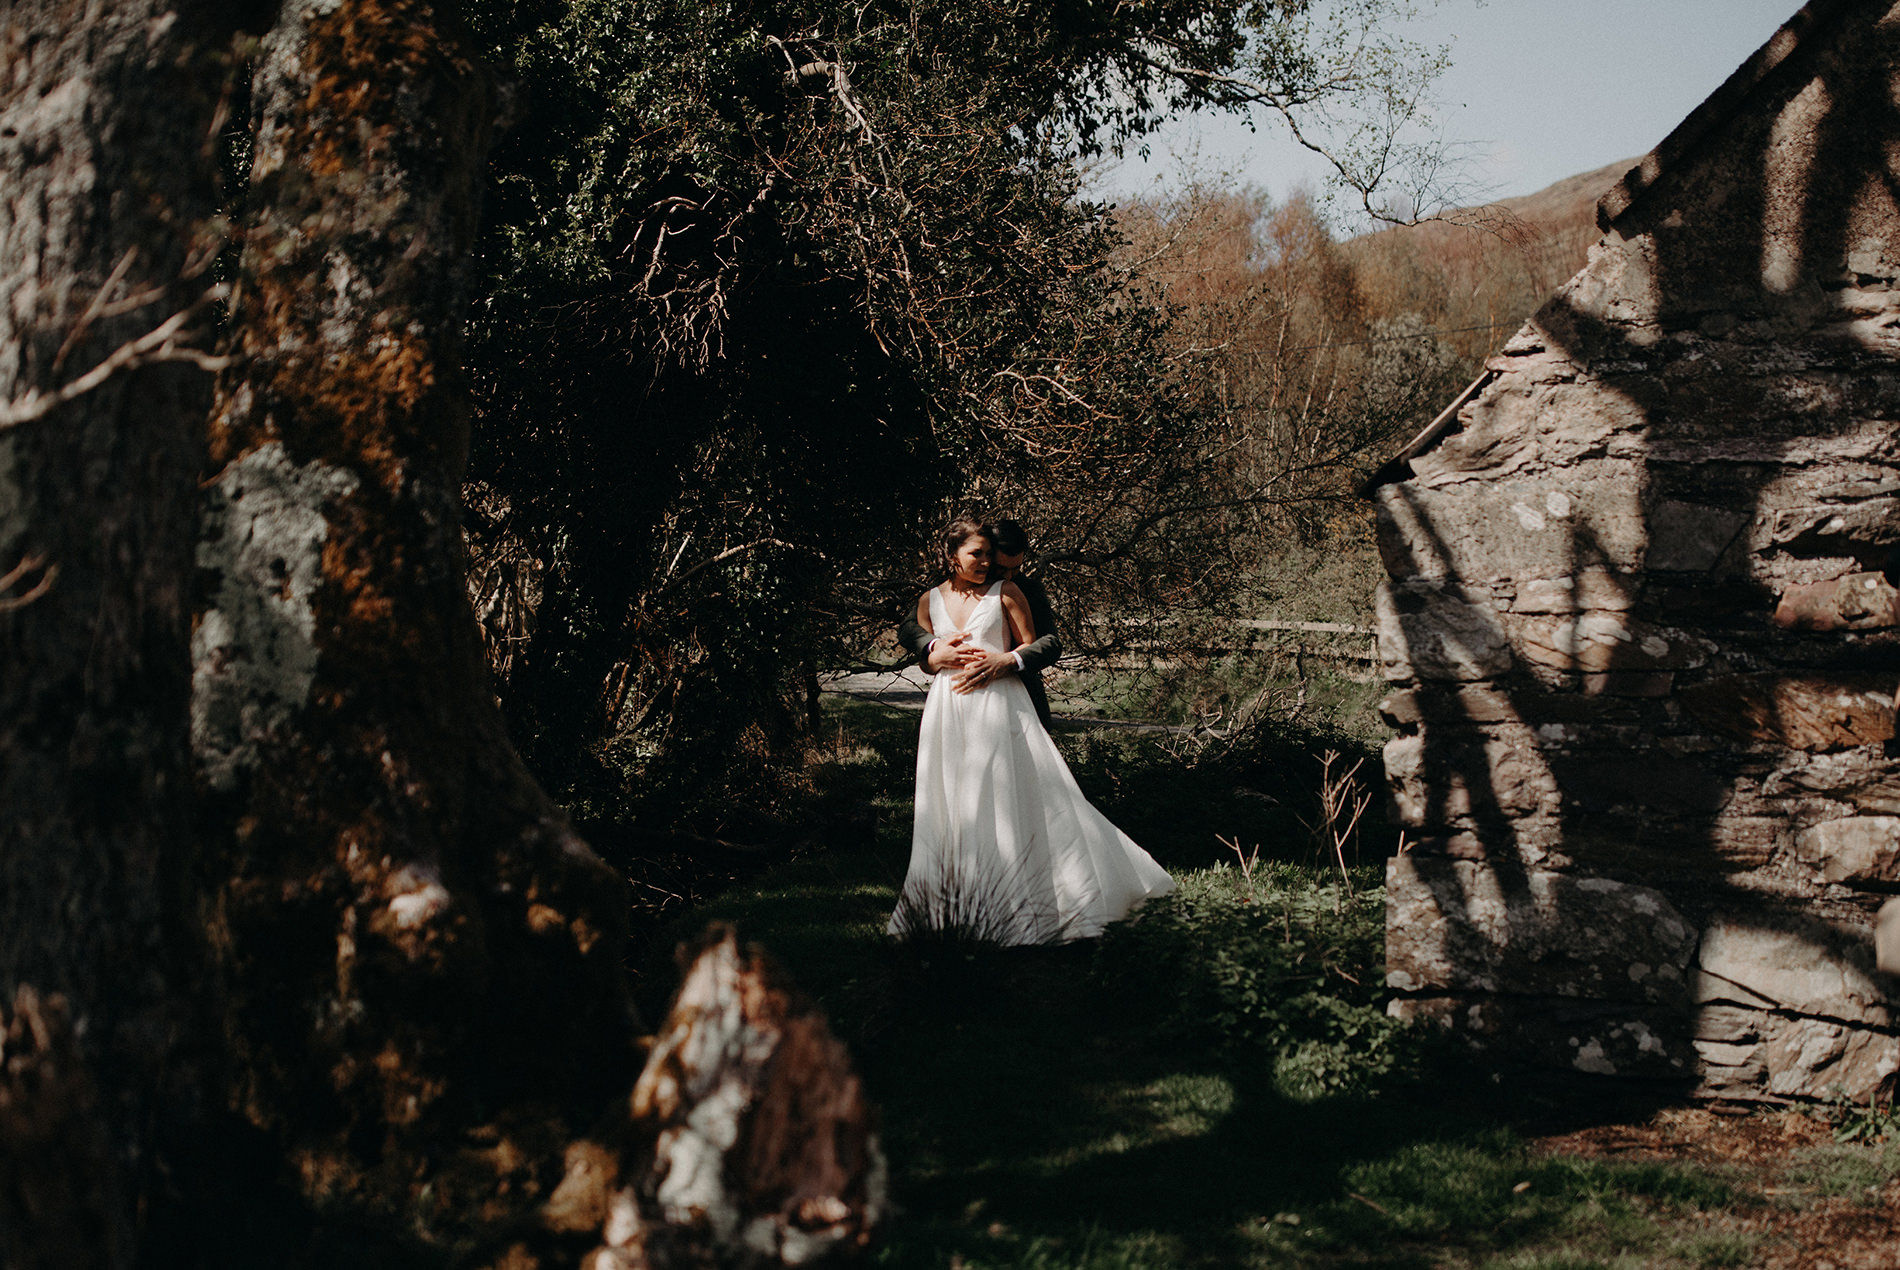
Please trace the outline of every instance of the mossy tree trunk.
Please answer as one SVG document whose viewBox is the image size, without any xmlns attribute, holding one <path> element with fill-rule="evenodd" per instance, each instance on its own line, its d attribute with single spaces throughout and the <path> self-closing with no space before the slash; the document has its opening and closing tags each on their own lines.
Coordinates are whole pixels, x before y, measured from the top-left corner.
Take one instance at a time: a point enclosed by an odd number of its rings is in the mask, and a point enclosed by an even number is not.
<svg viewBox="0 0 1900 1270">
<path fill-rule="evenodd" d="M 631 1085 L 639 1067 L 636 1022 L 623 972 L 624 882 L 581 841 L 523 768 L 503 732 L 465 591 L 459 494 L 468 430 L 459 351 L 492 101 L 488 77 L 463 44 L 453 15 L 424 0 L 291 4 L 265 40 L 252 87 L 254 137 L 243 257 L 232 319 L 237 364 L 220 387 L 199 565 L 206 592 L 195 640 L 193 723 L 209 840 L 221 844 L 215 912 L 228 996 L 224 1027 L 242 1113 L 286 1152 L 309 1204 L 448 1252 L 473 1229 L 532 1210 L 561 1182 L 564 1151 Z"/>
</svg>

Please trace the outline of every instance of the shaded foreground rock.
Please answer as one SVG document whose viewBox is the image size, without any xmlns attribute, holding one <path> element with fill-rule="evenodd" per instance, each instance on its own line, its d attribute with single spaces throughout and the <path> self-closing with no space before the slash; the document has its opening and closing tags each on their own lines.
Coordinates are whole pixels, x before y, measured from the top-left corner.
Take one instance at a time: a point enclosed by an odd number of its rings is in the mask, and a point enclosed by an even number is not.
<svg viewBox="0 0 1900 1270">
<path fill-rule="evenodd" d="M 870 1108 L 844 1045 L 832 1036 L 821 1014 L 795 991 L 758 948 L 741 949 L 731 928 L 715 926 L 691 958 L 683 982 L 628 1103 L 628 1119 L 612 1133 L 568 1148 L 565 1176 L 539 1214 L 539 1233 L 510 1241 L 483 1263 L 500 1270 L 573 1263 L 559 1249 L 581 1239 L 583 1270 L 668 1270 L 837 1264 L 864 1252 L 887 1208 L 887 1175 Z"/>
</svg>

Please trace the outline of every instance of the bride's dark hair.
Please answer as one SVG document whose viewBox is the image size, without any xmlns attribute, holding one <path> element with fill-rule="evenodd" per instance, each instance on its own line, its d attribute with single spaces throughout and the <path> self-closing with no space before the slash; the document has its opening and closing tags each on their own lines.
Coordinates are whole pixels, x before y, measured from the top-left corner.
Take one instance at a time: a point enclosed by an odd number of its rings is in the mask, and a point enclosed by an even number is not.
<svg viewBox="0 0 1900 1270">
<path fill-rule="evenodd" d="M 948 577 L 956 574 L 955 556 L 958 550 L 972 536 L 988 537 L 985 525 L 970 517 L 960 516 L 951 521 L 941 532 L 939 539 L 938 563 Z"/>
</svg>

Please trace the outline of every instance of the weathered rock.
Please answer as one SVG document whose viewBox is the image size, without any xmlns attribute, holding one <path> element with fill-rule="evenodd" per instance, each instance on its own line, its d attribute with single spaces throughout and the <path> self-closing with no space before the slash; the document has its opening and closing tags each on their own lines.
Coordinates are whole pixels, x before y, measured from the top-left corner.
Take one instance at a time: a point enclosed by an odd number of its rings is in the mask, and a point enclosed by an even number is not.
<svg viewBox="0 0 1900 1270">
<path fill-rule="evenodd" d="M 1866 933 L 1848 932 L 1796 915 L 1776 915 L 1779 926 L 1760 925 L 1738 918 L 1718 919 L 1703 929 L 1694 976 L 1694 1000 L 1699 1004 L 1725 1004 L 1886 1028 L 1896 1023 L 1889 987 L 1877 977 L 1872 941 Z"/>
<path fill-rule="evenodd" d="M 1466 991 L 1661 1003 L 1687 1001 L 1687 972 L 1697 939 L 1694 929 L 1658 890 L 1619 882 L 1488 864 L 1400 856 L 1387 862 L 1387 983 L 1395 991 L 1410 993 Z"/>
<path fill-rule="evenodd" d="M 1521 582 L 1571 577 L 1595 568 L 1592 586 L 1615 589 L 1640 566 L 1647 544 L 1645 522 L 1625 464 L 1599 464 L 1560 480 L 1523 480 L 1439 488 L 1411 484 L 1398 493 L 1381 492 L 1381 545 L 1389 567 L 1397 556 L 1407 560 L 1407 575 L 1462 579 L 1467 585 L 1495 581 Z"/>
<path fill-rule="evenodd" d="M 1458 413 L 1459 427 L 1412 461 L 1419 482 L 1428 486 L 1470 480 L 1474 475 L 1491 479 L 1544 466 L 1570 463 L 1619 452 L 1618 437 L 1637 434 L 1644 421 L 1639 403 L 1604 395 L 1577 383 L 1582 369 L 1565 357 L 1545 351 L 1531 356 L 1495 358 L 1488 368 L 1504 372 Z M 1526 427 L 1531 420 L 1540 422 L 1557 419 L 1558 427 Z"/>
<path fill-rule="evenodd" d="M 1510 691 L 1482 684 L 1461 684 L 1394 690 L 1379 703 L 1380 714 L 1394 727 L 1409 727 L 1429 718 L 1442 723 L 1465 722 L 1473 724 L 1522 723 L 1540 727 L 1551 724 L 1574 725 L 1607 725 L 1635 723 L 1640 717 L 1632 704 L 1602 699 L 1606 694 L 1549 693 L 1526 688 Z"/>
<path fill-rule="evenodd" d="M 1728 624 L 1741 615 L 1754 613 L 1772 607 L 1773 591 L 1758 579 L 1715 579 L 1698 577 L 1692 580 L 1651 578 L 1642 590 L 1647 606 L 1661 620 L 1671 625 L 1690 628 L 1706 628 L 1713 623 Z"/>
<path fill-rule="evenodd" d="M 1790 587 L 1782 596 L 1773 615 L 1774 624 L 1783 628 L 1822 631 L 1845 629 L 1876 629 L 1900 624 L 1900 593 L 1878 573 L 1855 573 L 1839 579 Z"/>
<path fill-rule="evenodd" d="M 1879 1097 L 1892 1098 L 1895 1073 L 1900 1070 L 1900 1038 L 1819 1019 L 1774 1019 L 1768 1038 L 1760 1050 L 1767 1078 L 1764 1086 L 1769 1095 L 1814 1098 L 1817 1092 L 1838 1093 L 1862 1104 Z"/>
<path fill-rule="evenodd" d="M 1419 839 L 1407 843 L 1408 853 L 1421 857 L 1443 856 L 1456 859 L 1480 861 L 1488 860 L 1499 854 L 1476 832 L 1464 831 L 1459 833 Z M 1515 852 L 1506 852 L 1507 858 Z"/>
<path fill-rule="evenodd" d="M 1512 663 L 1510 646 L 1499 624 L 1497 614 L 1486 601 L 1472 593 L 1421 579 L 1380 589 L 1377 606 L 1380 652 L 1387 679 L 1472 680 L 1494 678 L 1508 671 Z"/>
<path fill-rule="evenodd" d="M 1618 612 L 1588 612 L 1569 617 L 1509 617 L 1502 619 L 1518 657 L 1529 662 L 1564 670 L 1595 673 L 1670 671 L 1698 667 L 1707 659 L 1704 641 L 1678 630 L 1638 621 Z"/>
<path fill-rule="evenodd" d="M 1507 1052 L 1520 1061 L 1525 1058 L 1587 1074 L 1668 1078 L 1686 1077 L 1696 1069 L 1696 1050 L 1682 1038 L 1676 1015 L 1670 1009 L 1618 1003 L 1581 1002 L 1562 998 L 1502 998 L 1488 997 L 1396 998 L 1388 1008 L 1392 1017 L 1442 1027 L 1481 1049 Z"/>
<path fill-rule="evenodd" d="M 1696 1055 L 1696 1067 L 1700 1081 L 1693 1092 L 1706 1098 L 1758 1099 L 1768 1076 L 1761 1046 L 1755 1044 L 1739 1045 L 1697 1039 L 1692 1042 Z"/>
<path fill-rule="evenodd" d="M 1783 817 L 1748 814 L 1731 806 L 1709 820 L 1708 842 L 1711 850 L 1730 864 L 1748 868 L 1760 867 L 1768 864 L 1785 841 L 1790 829 Z"/>
<path fill-rule="evenodd" d="M 1866 816 L 1830 821 L 1802 831 L 1796 838 L 1796 852 L 1799 858 L 1817 867 L 1823 879 L 1830 882 L 1852 883 L 1900 881 L 1900 818 L 1889 816 Z"/>
<path fill-rule="evenodd" d="M 1651 569 L 1679 572 L 1704 572 L 1715 566 L 1749 521 L 1748 516 L 1733 509 L 1665 500 L 1655 507 L 1650 517 L 1650 547 L 1647 563 Z"/>
<path fill-rule="evenodd" d="M 1880 743 L 1894 736 L 1894 674 L 1786 674 L 1770 673 L 1728 676 L 1685 688 L 1678 694 L 1685 707 L 1700 723 L 1739 739 L 1772 741 L 1796 750 L 1827 751 Z"/>
<path fill-rule="evenodd" d="M 1511 604 L 1512 611 L 1524 613 L 1575 614 L 1586 611 L 1626 611 L 1633 606 L 1642 576 L 1614 572 L 1599 566 L 1589 566 L 1572 574 L 1551 578 L 1537 578 L 1524 581 L 1517 589 Z"/>
<path fill-rule="evenodd" d="M 1900 899 L 1890 899 L 1883 904 L 1877 916 L 1876 933 L 1876 966 L 1881 972 L 1890 975 L 1900 975 Z"/>
<path fill-rule="evenodd" d="M 1388 694 L 1379 704 L 1380 715 L 1393 727 L 1402 727 L 1417 724 L 1430 713 L 1431 717 L 1442 719 L 1462 719 L 1474 723 L 1519 722 L 1517 712 L 1508 694 L 1488 687 L 1471 688 L 1400 690 Z"/>
<path fill-rule="evenodd" d="M 1669 571 L 1706 571 L 1714 567 L 1748 521 L 1748 516 L 1732 509 L 1665 500 L 1651 514 L 1648 564 L 1651 568 Z"/>
<path fill-rule="evenodd" d="M 1518 725 L 1495 727 L 1480 733 L 1436 727 L 1425 734 L 1393 738 L 1384 749 L 1385 766 L 1401 821 L 1409 826 L 1530 815 L 1542 810 L 1555 814 L 1559 804 L 1559 790 L 1529 728 Z"/>
<path fill-rule="evenodd" d="M 1656 698 L 1668 696 L 1674 688 L 1675 675 L 1668 672 L 1608 671 L 1604 672 L 1585 672 L 1581 678 L 1581 688 L 1585 695 L 1642 698 Z"/>
<path fill-rule="evenodd" d="M 1886 1033 L 1813 1018 L 1790 1017 L 1760 1010 L 1719 1005 L 1705 1007 L 1697 1012 L 1694 1041 L 1700 1085 L 1697 1092 L 1703 1096 L 1747 1099 L 1768 1095 L 1785 1098 L 1809 1098 L 1840 1093 L 1862 1103 L 1872 1096 L 1891 1096 L 1895 1073 L 1900 1069 L 1900 1041 Z"/>
<path fill-rule="evenodd" d="M 1697 1041 L 1747 1048 L 1759 1042 L 1763 1034 L 1763 1023 L 1769 1016 L 1760 1011 L 1732 1005 L 1705 1005 L 1695 1011 L 1693 1034 Z"/>
<path fill-rule="evenodd" d="M 1762 780 L 1762 791 L 1770 796 L 1807 792 L 1850 803 L 1859 811 L 1875 814 L 1900 814 L 1900 773 L 1888 762 L 1882 745 L 1869 745 L 1824 753 L 1795 753 Z"/>
<path fill-rule="evenodd" d="M 1627 751 L 1577 751 L 1551 754 L 1547 756 L 1566 807 L 1589 814 L 1649 809 L 1708 814 L 1720 811 L 1732 795 L 1728 784 L 1708 767 L 1694 760 L 1657 753 L 1644 754 Z"/>
<path fill-rule="evenodd" d="M 1813 554 L 1822 553 L 1844 554 L 1842 545 L 1858 543 L 1885 545 L 1900 540 L 1900 499 L 1889 497 L 1872 497 L 1851 503 L 1788 508 L 1777 511 L 1769 519 L 1769 542 L 1776 547 Z"/>
</svg>

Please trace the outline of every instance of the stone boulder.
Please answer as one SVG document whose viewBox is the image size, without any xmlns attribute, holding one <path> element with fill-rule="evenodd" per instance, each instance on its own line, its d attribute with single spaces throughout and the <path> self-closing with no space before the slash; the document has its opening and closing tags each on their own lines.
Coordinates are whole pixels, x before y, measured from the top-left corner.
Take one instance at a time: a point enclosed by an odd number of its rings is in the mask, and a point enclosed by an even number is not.
<svg viewBox="0 0 1900 1270">
<path fill-rule="evenodd" d="M 1900 621 L 1900 593 L 1879 573 L 1854 573 L 1839 579 L 1791 586 L 1782 595 L 1773 616 L 1775 625 L 1788 629 L 1821 631 L 1848 629 L 1875 629 L 1892 626 Z"/>
<path fill-rule="evenodd" d="M 1387 862 L 1387 986 L 1401 993 L 1481 992 L 1667 1004 L 1688 1002 L 1688 972 L 1696 944 L 1696 930 L 1656 889 L 1610 880 L 1476 862 L 1404 855 Z"/>
<path fill-rule="evenodd" d="M 1823 881 L 1849 884 L 1900 881 L 1900 816 L 1859 816 L 1826 822 L 1804 830 L 1796 838 L 1796 855 L 1817 868 Z"/>
<path fill-rule="evenodd" d="M 1788 1099 L 1840 1094 L 1864 1104 L 1871 1097 L 1890 1097 L 1900 1065 L 1900 1041 L 1890 1035 L 1822 1019 L 1787 1016 L 1729 1005 L 1710 1005 L 1698 1010 L 1694 1031 L 1700 1096 L 1742 1099 L 1773 1098 Z"/>
<path fill-rule="evenodd" d="M 1511 669 L 1511 647 L 1488 600 L 1482 594 L 1424 577 L 1379 588 L 1377 603 L 1379 646 L 1386 677 L 1392 680 L 1464 681 L 1494 678 Z"/>
<path fill-rule="evenodd" d="M 1776 925 L 1737 917 L 1718 917 L 1704 928 L 1696 961 L 1693 998 L 1700 1005 L 1722 1004 L 1884 1028 L 1897 1024 L 1890 979 L 1876 971 L 1871 933 L 1844 931 L 1824 922 L 1782 914 L 1775 916 Z"/>
<path fill-rule="evenodd" d="M 1481 1051 L 1508 1052 L 1515 1058 L 1592 1075 L 1672 1079 L 1687 1078 L 1697 1071 L 1697 1050 L 1681 1039 L 1680 1012 L 1666 1007 L 1580 1002 L 1573 999 L 1487 997 L 1481 998 L 1395 998 L 1388 1010 L 1392 1016 L 1413 1022 L 1439 1025 Z"/>
<path fill-rule="evenodd" d="M 1736 739 L 1774 742 L 1795 750 L 1822 752 L 1880 743 L 1894 736 L 1894 675 L 1885 672 L 1792 674 L 1766 673 L 1727 676 L 1682 689 L 1679 698 L 1691 715 L 1705 725 Z"/>
</svg>

